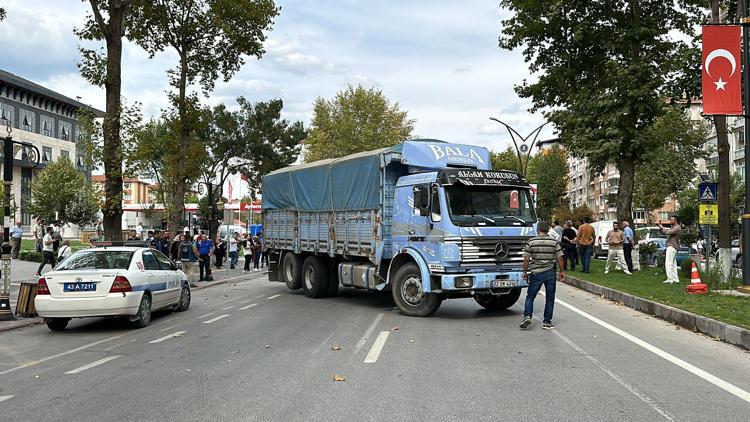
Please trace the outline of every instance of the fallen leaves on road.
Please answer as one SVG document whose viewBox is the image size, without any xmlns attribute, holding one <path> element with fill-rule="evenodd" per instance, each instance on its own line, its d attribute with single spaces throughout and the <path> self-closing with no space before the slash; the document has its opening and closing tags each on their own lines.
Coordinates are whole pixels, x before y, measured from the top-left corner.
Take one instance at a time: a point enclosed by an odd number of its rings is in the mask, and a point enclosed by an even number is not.
<svg viewBox="0 0 750 422">
<path fill-rule="evenodd" d="M 341 346 L 337 345 L 333 345 L 330 350 L 333 351 L 339 351 L 341 350 Z"/>
<path fill-rule="evenodd" d="M 347 379 L 345 377 L 340 375 L 334 374 L 334 378 L 333 376 L 334 381 L 339 382 L 343 382 Z"/>
<path fill-rule="evenodd" d="M 392 331 L 397 331 L 401 328 L 398 326 L 396 326 L 392 328 Z"/>
</svg>

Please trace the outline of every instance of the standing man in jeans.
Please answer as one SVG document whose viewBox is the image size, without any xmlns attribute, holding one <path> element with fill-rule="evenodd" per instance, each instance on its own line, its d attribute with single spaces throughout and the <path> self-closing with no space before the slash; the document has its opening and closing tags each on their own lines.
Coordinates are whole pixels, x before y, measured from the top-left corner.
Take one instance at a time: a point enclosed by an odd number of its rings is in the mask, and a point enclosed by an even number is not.
<svg viewBox="0 0 750 422">
<path fill-rule="evenodd" d="M 591 224 L 591 218 L 587 216 L 584 219 L 584 223 L 579 226 L 577 238 L 578 246 L 584 273 L 590 273 L 590 264 L 593 253 L 593 246 L 595 234 L 595 230 Z"/>
<path fill-rule="evenodd" d="M 668 238 L 666 242 L 666 251 L 665 268 L 667 279 L 662 283 L 668 283 L 670 284 L 679 283 L 678 270 L 676 259 L 677 251 L 679 250 L 681 227 L 679 217 L 673 215 L 670 220 L 672 227 L 670 228 L 665 228 L 659 223 L 659 229 L 662 234 L 666 234 Z"/>
<path fill-rule="evenodd" d="M 624 237 L 623 249 L 625 257 L 625 261 L 629 272 L 633 273 L 633 264 L 632 255 L 634 239 L 634 234 L 633 229 L 629 227 L 629 224 L 627 220 L 622 220 L 621 226 L 622 226 Z"/>
<path fill-rule="evenodd" d="M 542 328 L 547 329 L 554 328 L 552 321 L 554 307 L 556 275 L 555 263 L 560 270 L 559 276 L 561 280 L 565 277 L 562 258 L 563 254 L 560 244 L 553 238 L 548 235 L 549 226 L 545 221 L 538 222 L 537 237 L 530 239 L 524 248 L 523 278 L 528 281 L 527 296 L 525 302 L 524 317 L 520 325 L 520 329 L 526 329 L 531 323 L 533 311 L 533 303 L 542 286 L 545 285 L 545 296 L 546 300 Z M 530 277 L 527 271 L 531 272 Z"/>
</svg>

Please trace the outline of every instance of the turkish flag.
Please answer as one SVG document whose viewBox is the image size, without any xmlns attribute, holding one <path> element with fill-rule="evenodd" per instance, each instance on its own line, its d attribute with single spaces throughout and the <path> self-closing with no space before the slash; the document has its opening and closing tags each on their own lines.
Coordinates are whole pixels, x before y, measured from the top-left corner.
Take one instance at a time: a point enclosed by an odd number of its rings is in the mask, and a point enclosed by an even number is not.
<svg viewBox="0 0 750 422">
<path fill-rule="evenodd" d="M 702 78 L 703 114 L 734 115 L 743 115 L 741 92 L 741 64 L 740 60 L 741 48 L 740 44 L 741 36 L 740 26 L 728 25 L 708 25 L 702 27 Z"/>
</svg>

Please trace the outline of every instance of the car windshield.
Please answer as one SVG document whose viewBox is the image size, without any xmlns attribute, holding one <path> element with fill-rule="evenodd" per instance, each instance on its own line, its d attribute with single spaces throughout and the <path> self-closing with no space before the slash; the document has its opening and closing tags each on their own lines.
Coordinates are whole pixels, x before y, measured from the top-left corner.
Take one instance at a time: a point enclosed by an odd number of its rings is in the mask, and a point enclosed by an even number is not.
<svg viewBox="0 0 750 422">
<path fill-rule="evenodd" d="M 476 226 L 480 225 L 505 226 L 531 225 L 537 221 L 531 197 L 529 190 L 509 187 L 485 186 L 472 186 L 457 185 L 445 187 L 446 199 L 451 220 L 456 226 Z"/>
<path fill-rule="evenodd" d="M 133 255 L 132 251 L 91 250 L 90 250 L 80 251 L 72 255 L 55 268 L 56 271 L 81 270 L 100 270 L 123 269 L 128 269 Z"/>
</svg>

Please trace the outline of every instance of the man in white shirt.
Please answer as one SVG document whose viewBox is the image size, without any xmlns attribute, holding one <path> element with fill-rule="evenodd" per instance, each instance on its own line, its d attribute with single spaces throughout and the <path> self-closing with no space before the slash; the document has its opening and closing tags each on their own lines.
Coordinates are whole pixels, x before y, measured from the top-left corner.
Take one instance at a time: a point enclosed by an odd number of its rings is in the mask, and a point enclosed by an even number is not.
<svg viewBox="0 0 750 422">
<path fill-rule="evenodd" d="M 234 269 L 238 261 L 239 256 L 238 249 L 238 233 L 234 233 L 229 240 L 229 244 L 228 251 L 230 259 L 230 269 Z"/>
<path fill-rule="evenodd" d="M 136 233 L 136 237 L 141 240 L 143 239 L 142 232 L 143 234 L 143 229 L 141 221 L 140 223 L 139 221 L 135 229 Z"/>
<path fill-rule="evenodd" d="M 43 254 L 43 260 L 38 269 L 35 275 L 37 277 L 41 277 L 41 271 L 48 262 L 54 268 L 55 264 L 54 247 L 54 240 L 52 235 L 53 231 L 52 227 L 47 227 L 47 232 L 44 237 L 42 242 L 43 246 L 42 252 Z"/>
</svg>

